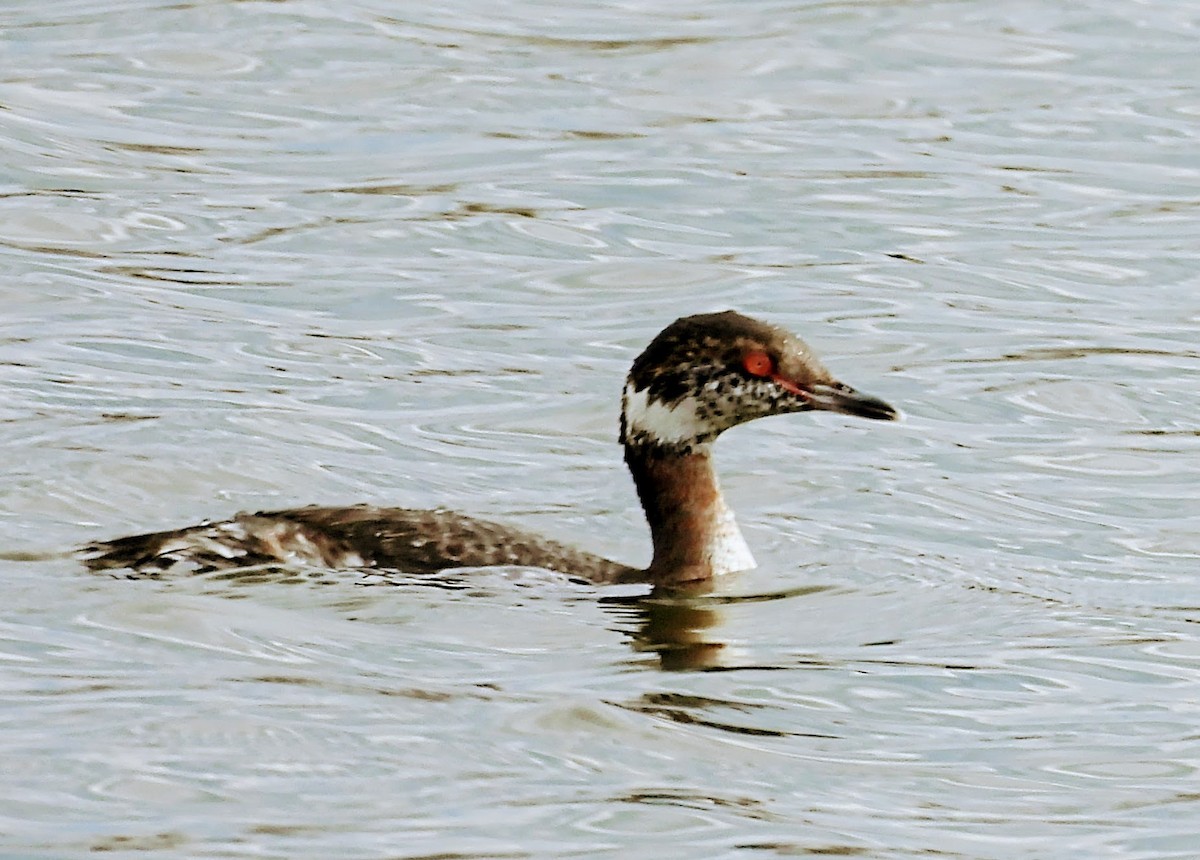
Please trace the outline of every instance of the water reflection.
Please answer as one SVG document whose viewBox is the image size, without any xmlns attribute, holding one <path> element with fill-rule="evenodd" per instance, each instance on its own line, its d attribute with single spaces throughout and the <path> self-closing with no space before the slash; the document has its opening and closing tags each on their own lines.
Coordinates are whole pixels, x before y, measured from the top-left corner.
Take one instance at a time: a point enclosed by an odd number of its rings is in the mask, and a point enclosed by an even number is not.
<svg viewBox="0 0 1200 860">
<path fill-rule="evenodd" d="M 690 587 L 664 592 L 658 590 L 636 604 L 637 628 L 630 643 L 637 652 L 657 653 L 662 668 L 670 671 L 704 669 L 721 665 L 728 644 L 719 639 L 719 633 L 715 630 L 721 625 L 721 612 L 717 607 L 704 601 L 703 596 L 712 592 L 712 583 L 698 583 Z"/>
<path fill-rule="evenodd" d="M 585 601 L 594 599 L 596 587 L 587 581 L 521 566 L 453 569 L 434 574 L 413 574 L 387 569 L 344 570 L 311 565 L 272 563 L 199 573 L 172 570 L 167 572 L 100 571 L 99 576 L 116 579 L 143 579 L 163 582 L 184 591 L 229 599 L 266 598 L 279 586 L 333 587 L 335 592 L 349 588 L 388 588 L 417 593 L 423 591 L 458 593 L 471 600 L 523 601 L 529 597 L 563 600 L 569 590 Z M 727 611 L 740 606 L 805 597 L 836 590 L 834 585 L 812 585 L 764 593 L 729 594 L 727 584 L 709 581 L 655 588 L 646 593 L 641 585 L 612 587 L 622 593 L 600 595 L 598 602 L 602 609 L 619 619 L 618 629 L 626 633 L 634 653 L 657 655 L 660 669 L 671 672 L 746 669 L 777 670 L 797 667 L 796 658 L 777 665 L 747 662 L 743 653 L 733 646 L 723 628 Z M 819 667 L 822 663 L 806 659 L 801 664 Z"/>
<path fill-rule="evenodd" d="M 632 621 L 631 645 L 637 652 L 658 654 L 661 668 L 667 671 L 686 671 L 740 668 L 736 664 L 736 653 L 721 636 L 724 607 L 805 596 L 831 590 L 832 586 L 815 585 L 762 594 L 734 595 L 720 593 L 716 584 L 710 581 L 656 588 L 646 597 L 603 597 L 601 604 L 617 608 Z M 783 668 L 757 665 L 753 668 Z"/>
</svg>

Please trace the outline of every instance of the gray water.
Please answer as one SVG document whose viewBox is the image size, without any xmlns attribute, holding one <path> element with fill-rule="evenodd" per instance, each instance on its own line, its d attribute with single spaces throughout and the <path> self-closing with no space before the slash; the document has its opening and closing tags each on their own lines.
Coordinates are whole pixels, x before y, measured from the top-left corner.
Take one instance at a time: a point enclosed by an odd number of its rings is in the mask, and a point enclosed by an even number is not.
<svg viewBox="0 0 1200 860">
<path fill-rule="evenodd" d="M 6 858 L 520 858 L 533 857 L 1194 858 L 1200 855 L 1200 397 L 1200 60 L 1200 9 L 1193 2 L 611 2 L 199 2 L 10 0 L 0 14 L 0 445 L 0 855 Z M 733 306 L 799 331 L 849 383 L 900 406 L 907 420 L 894 426 L 827 415 L 781 417 L 731 431 L 717 448 L 724 483 L 761 565 L 702 599 L 648 603 L 637 589 L 592 588 L 525 571 L 435 578 L 320 576 L 119 580 L 87 574 L 67 551 L 89 540 L 258 509 L 314 502 L 446 506 L 518 524 L 632 562 L 645 563 L 648 540 L 614 441 L 618 390 L 631 357 L 674 316 Z"/>
</svg>

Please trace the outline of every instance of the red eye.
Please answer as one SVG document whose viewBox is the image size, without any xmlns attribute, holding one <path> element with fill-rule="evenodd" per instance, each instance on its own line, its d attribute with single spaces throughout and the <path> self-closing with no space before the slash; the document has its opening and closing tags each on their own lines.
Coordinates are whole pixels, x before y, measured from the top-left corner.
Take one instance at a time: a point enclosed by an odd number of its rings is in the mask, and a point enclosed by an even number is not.
<svg viewBox="0 0 1200 860">
<path fill-rule="evenodd" d="M 743 358 L 743 365 L 746 371 L 754 376 L 763 377 L 771 375 L 774 371 L 774 362 L 767 353 L 759 351 L 755 351 L 746 354 Z"/>
</svg>

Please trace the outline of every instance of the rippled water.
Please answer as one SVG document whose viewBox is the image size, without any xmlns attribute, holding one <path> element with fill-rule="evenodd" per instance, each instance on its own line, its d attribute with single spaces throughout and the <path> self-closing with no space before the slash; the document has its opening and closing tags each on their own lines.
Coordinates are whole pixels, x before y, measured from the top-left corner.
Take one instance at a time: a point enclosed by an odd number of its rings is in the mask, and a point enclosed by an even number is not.
<svg viewBox="0 0 1200 860">
<path fill-rule="evenodd" d="M 708 0 L 683 5 L 609 2 L 203 2 L 16 0 L 5 5 L 0 86 L 0 444 L 0 577 L 0 852 L 6 857 L 130 856 L 283 858 L 734 857 L 1195 858 L 1200 840 L 1200 447 L 1199 443 L 1200 15 L 1192 2 L 811 3 Z M 721 472 L 761 568 L 694 600 L 648 601 L 636 590 L 592 589 L 543 576 L 130 580 L 90 577 L 65 551 L 88 540 L 267 506 L 362 501 L 452 507 L 521 524 L 630 561 L 646 561 L 644 529 L 614 443 L 617 393 L 630 358 L 670 318 L 733 305 L 802 332 L 846 380 L 903 408 L 902 425 L 795 415 L 734 430 L 720 445 Z"/>
</svg>

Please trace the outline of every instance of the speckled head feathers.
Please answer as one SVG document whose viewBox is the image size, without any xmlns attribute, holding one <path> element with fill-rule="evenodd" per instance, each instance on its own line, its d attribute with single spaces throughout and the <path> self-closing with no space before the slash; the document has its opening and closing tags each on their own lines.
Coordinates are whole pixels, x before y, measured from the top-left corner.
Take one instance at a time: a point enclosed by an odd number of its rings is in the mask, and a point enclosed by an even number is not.
<svg viewBox="0 0 1200 860">
<path fill-rule="evenodd" d="M 621 440 L 624 444 L 686 451 L 709 442 L 726 429 L 760 417 L 816 409 L 836 411 L 872 418 L 895 419 L 898 413 L 882 401 L 861 394 L 837 381 L 802 340 L 785 330 L 732 311 L 682 317 L 665 328 L 634 362 L 628 376 L 622 403 Z"/>
</svg>

